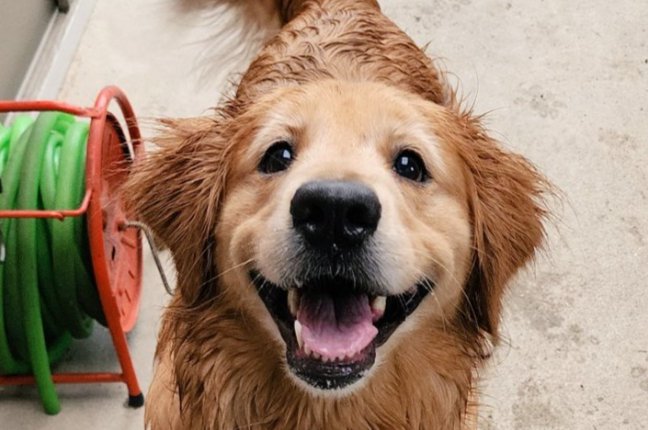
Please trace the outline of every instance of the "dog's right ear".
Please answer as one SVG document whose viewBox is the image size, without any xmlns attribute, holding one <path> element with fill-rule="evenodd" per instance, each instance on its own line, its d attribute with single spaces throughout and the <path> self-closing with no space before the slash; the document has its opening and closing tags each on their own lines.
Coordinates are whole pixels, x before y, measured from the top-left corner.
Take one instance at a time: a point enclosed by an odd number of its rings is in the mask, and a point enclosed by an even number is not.
<svg viewBox="0 0 648 430">
<path fill-rule="evenodd" d="M 487 135 L 477 118 L 465 112 L 457 121 L 462 138 L 456 140 L 456 147 L 466 169 L 468 204 L 471 213 L 473 232 L 474 264 L 466 289 L 466 316 L 484 333 L 488 333 L 494 341 L 498 340 L 498 330 L 504 292 L 508 283 L 515 273 L 534 257 L 545 237 L 544 222 L 548 216 L 545 198 L 554 191 L 546 178 L 524 157 L 507 151 Z"/>
<path fill-rule="evenodd" d="M 213 254 L 215 243 L 213 238 L 218 212 L 228 170 L 227 163 L 228 141 L 223 134 L 223 125 L 209 117 L 177 120 L 163 120 L 164 132 L 154 139 L 157 148 L 137 162 L 122 191 L 122 195 L 129 213 L 149 226 L 160 241 L 171 250 L 177 269 L 177 293 L 186 305 L 197 305 L 205 290 L 210 288 L 215 274 Z"/>
</svg>

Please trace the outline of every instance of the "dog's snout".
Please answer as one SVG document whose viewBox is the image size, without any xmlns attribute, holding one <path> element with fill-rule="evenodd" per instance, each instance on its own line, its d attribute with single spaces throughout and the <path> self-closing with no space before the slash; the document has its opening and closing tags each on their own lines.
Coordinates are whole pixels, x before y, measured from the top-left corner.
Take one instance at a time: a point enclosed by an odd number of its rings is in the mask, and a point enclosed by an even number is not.
<svg viewBox="0 0 648 430">
<path fill-rule="evenodd" d="M 330 180 L 320 180 L 305 183 L 296 192 L 291 202 L 290 210 L 293 221 L 293 226 L 311 246 L 327 248 L 334 246 L 343 247 L 348 247 L 360 244 L 376 230 L 381 214 L 381 206 L 377 196 L 371 188 L 359 182 Z"/>
</svg>

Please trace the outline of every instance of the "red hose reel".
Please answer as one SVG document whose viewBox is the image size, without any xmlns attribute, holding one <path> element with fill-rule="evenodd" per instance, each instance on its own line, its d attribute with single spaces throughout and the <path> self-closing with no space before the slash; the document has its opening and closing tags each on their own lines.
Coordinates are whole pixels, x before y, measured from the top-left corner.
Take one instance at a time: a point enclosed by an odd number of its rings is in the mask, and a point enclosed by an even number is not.
<svg viewBox="0 0 648 430">
<path fill-rule="evenodd" d="M 83 108 L 55 101 L 0 101 L 0 112 L 37 111 L 59 111 L 91 119 L 88 140 L 85 178 L 86 188 L 84 198 L 76 210 L 0 210 L 0 218 L 52 218 L 62 220 L 68 217 L 86 216 L 93 271 L 95 280 L 106 321 L 121 368 L 121 373 L 96 372 L 86 373 L 58 373 L 50 375 L 53 383 L 82 383 L 123 382 L 128 388 L 128 406 L 139 407 L 143 405 L 143 396 L 138 382 L 125 334 L 134 327 L 138 314 L 141 290 L 142 270 L 142 248 L 140 231 L 131 226 L 117 194 L 119 188 L 128 176 L 128 170 L 123 166 L 130 166 L 143 152 L 140 131 L 132 108 L 124 93 L 116 86 L 108 86 L 100 92 L 93 107 Z M 0 375 L 0 385 L 17 385 L 32 384 L 36 381 L 33 375 Z M 112 101 L 116 102 L 126 122 L 129 140 L 119 122 L 107 109 Z"/>
</svg>

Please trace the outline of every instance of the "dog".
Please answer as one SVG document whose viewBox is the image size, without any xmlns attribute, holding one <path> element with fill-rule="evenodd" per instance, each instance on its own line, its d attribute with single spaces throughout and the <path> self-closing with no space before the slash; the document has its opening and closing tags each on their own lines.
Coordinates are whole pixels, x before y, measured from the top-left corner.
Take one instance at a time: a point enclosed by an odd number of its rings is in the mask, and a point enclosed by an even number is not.
<svg viewBox="0 0 648 430">
<path fill-rule="evenodd" d="M 166 130 L 157 138 L 158 149 L 137 164 L 123 192 L 130 211 L 147 223 L 170 251 L 177 269 L 177 290 L 163 317 L 156 357 L 156 370 L 146 403 L 146 425 L 152 429 L 465 429 L 472 416 L 476 374 L 497 342 L 503 295 L 510 278 L 531 260 L 543 243 L 548 181 L 527 159 L 507 151 L 488 135 L 477 116 L 462 107 L 450 85 L 428 57 L 382 13 L 376 0 L 275 0 L 284 26 L 267 42 L 240 81 L 235 95 L 209 117 L 165 121 Z"/>
</svg>

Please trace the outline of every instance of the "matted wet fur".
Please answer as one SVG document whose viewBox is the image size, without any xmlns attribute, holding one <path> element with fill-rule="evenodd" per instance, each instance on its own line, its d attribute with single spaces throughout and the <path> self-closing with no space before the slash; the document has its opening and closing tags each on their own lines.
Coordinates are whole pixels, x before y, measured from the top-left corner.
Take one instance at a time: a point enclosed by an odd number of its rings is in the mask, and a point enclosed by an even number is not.
<svg viewBox="0 0 648 430">
<path fill-rule="evenodd" d="M 545 180 L 525 158 L 506 151 L 487 135 L 478 118 L 462 109 L 440 73 L 422 51 L 384 15 L 374 0 L 277 0 L 285 26 L 269 41 L 242 79 L 235 97 L 211 117 L 166 121 L 167 133 L 158 138 L 159 149 L 138 165 L 124 192 L 131 209 L 154 230 L 171 252 L 178 271 L 177 292 L 164 315 L 158 343 L 156 372 L 146 401 L 146 423 L 154 429 L 462 429 L 466 422 L 476 372 L 488 355 L 491 342 L 497 342 L 502 297 L 508 280 L 533 257 L 543 238 L 543 194 L 548 189 Z M 292 374 L 285 361 L 287 347 L 251 279 L 250 270 L 258 271 L 276 284 L 291 276 L 291 264 L 310 264 L 289 246 L 293 232 L 287 208 L 300 185 L 315 179 L 350 180 L 369 185 L 380 200 L 382 213 L 374 244 L 376 276 L 396 295 L 424 277 L 432 290 L 386 342 L 377 348 L 375 363 L 359 381 L 341 390 L 316 390 Z M 265 151 L 276 141 L 289 141 L 296 154 L 289 170 L 271 175 L 258 171 Z M 391 159 L 404 148 L 419 153 L 430 177 L 416 183 L 395 175 Z"/>
</svg>

